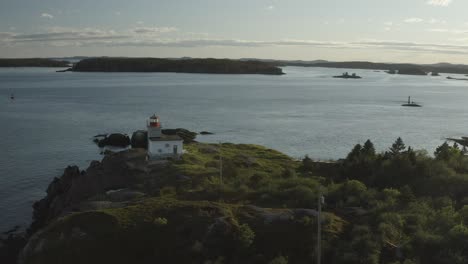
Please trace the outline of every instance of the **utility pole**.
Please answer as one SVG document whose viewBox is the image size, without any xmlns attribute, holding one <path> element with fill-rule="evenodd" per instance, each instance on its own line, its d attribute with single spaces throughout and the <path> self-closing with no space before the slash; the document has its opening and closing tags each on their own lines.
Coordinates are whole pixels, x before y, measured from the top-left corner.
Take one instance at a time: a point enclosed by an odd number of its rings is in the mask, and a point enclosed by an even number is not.
<svg viewBox="0 0 468 264">
<path fill-rule="evenodd" d="M 222 144 L 223 143 L 219 142 L 219 152 L 220 168 L 220 182 L 222 185 L 223 181 L 223 173 L 222 158 Z"/>
<path fill-rule="evenodd" d="M 318 197 L 318 205 L 317 224 L 317 264 L 321 264 L 321 217 L 322 205 L 324 202 L 324 197 L 322 194 L 320 189 L 319 188 Z"/>
</svg>

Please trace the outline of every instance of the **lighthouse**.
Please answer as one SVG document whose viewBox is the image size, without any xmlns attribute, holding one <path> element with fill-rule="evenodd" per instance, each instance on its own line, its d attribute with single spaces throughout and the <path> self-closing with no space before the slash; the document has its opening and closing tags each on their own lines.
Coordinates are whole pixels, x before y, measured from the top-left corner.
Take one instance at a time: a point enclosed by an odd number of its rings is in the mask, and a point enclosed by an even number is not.
<svg viewBox="0 0 468 264">
<path fill-rule="evenodd" d="M 157 115 L 153 114 L 147 121 L 148 148 L 148 155 L 150 159 L 178 158 L 182 155 L 183 151 L 183 139 L 177 135 L 166 135 L 162 133 L 162 127 L 160 119 Z"/>
</svg>

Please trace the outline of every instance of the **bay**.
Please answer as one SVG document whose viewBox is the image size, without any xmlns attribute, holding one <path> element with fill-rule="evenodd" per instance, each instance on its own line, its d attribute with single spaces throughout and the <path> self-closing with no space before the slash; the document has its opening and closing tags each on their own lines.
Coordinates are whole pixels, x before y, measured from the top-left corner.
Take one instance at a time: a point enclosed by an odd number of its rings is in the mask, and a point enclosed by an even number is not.
<svg viewBox="0 0 468 264">
<path fill-rule="evenodd" d="M 276 149 L 296 158 L 306 155 L 321 160 L 344 158 L 354 145 L 371 138 L 380 152 L 386 150 L 396 138 L 401 136 L 406 144 L 416 149 L 425 149 L 430 153 L 447 138 L 468 135 L 468 82 L 448 80 L 445 73 L 438 77 L 390 75 L 380 71 L 318 68 L 284 67 L 285 76 L 188 74 L 172 73 L 57 73 L 52 68 L 0 68 L 0 145 L 2 153 L 0 157 L 0 232 L 18 224 L 26 225 L 30 222 L 33 202 L 43 197 L 50 181 L 55 177 L 59 177 L 66 166 L 74 163 L 84 170 L 91 160 L 101 159 L 98 148 L 90 141 L 95 134 L 114 132 L 131 133 L 136 130 L 145 128 L 146 118 L 156 112 L 160 117 L 165 128 L 181 127 L 194 131 L 211 131 L 216 135 L 199 136 L 198 140 L 204 142 L 254 143 Z M 364 78 L 357 80 L 330 78 L 345 71 L 355 72 Z M 408 96 L 423 104 L 422 108 L 401 108 Z M 17 99 L 8 98 L 13 93 Z"/>
</svg>

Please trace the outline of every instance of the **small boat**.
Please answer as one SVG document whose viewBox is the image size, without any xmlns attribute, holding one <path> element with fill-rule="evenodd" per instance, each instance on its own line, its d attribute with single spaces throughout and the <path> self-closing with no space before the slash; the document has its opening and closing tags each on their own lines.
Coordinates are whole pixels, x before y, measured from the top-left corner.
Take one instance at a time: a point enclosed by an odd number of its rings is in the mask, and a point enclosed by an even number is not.
<svg viewBox="0 0 468 264">
<path fill-rule="evenodd" d="M 408 102 L 406 104 L 402 104 L 402 106 L 407 107 L 422 107 L 422 105 L 418 104 L 413 101 L 411 101 L 410 95 L 408 98 Z"/>
<path fill-rule="evenodd" d="M 10 97 L 11 100 L 14 100 L 15 98 L 14 94 L 11 94 Z"/>
</svg>

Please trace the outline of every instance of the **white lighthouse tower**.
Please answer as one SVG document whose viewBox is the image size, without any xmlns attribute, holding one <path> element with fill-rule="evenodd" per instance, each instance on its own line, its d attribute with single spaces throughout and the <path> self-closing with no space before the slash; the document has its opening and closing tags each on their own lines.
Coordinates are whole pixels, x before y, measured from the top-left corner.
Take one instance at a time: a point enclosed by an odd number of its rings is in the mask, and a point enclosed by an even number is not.
<svg viewBox="0 0 468 264">
<path fill-rule="evenodd" d="M 162 159 L 171 157 L 174 158 L 178 158 L 182 155 L 183 151 L 183 139 L 177 135 L 166 135 L 162 133 L 162 127 L 159 116 L 153 115 L 147 121 L 148 147 L 148 154 L 151 159 Z"/>
</svg>

